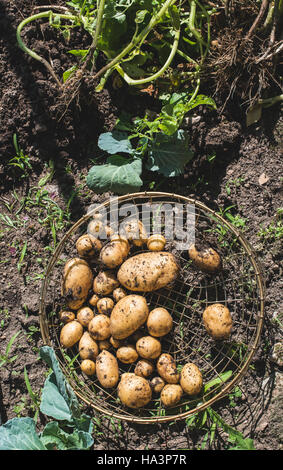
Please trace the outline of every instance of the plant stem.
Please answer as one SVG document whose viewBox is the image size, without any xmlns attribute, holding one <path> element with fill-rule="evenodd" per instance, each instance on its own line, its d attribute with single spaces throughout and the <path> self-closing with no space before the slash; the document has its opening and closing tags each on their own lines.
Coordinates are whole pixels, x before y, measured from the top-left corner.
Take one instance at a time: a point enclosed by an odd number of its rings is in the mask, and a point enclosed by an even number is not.
<svg viewBox="0 0 283 470">
<path fill-rule="evenodd" d="M 192 0 L 191 1 L 191 9 L 189 19 L 189 28 L 199 43 L 204 46 L 207 47 L 207 45 L 200 34 L 197 30 L 195 26 L 196 7 L 197 5 L 196 1 Z"/>
</svg>

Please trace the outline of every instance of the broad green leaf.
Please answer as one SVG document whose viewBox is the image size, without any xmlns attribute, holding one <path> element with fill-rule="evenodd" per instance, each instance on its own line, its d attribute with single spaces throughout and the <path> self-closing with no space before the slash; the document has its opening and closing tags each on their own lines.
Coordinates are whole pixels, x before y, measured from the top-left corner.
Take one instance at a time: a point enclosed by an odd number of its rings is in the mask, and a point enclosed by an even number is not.
<svg viewBox="0 0 283 470">
<path fill-rule="evenodd" d="M 118 153 L 125 153 L 132 154 L 132 147 L 130 142 L 128 139 L 128 135 L 124 132 L 115 130 L 112 132 L 107 132 L 100 135 L 98 140 L 98 144 L 99 148 L 113 155 Z"/>
<path fill-rule="evenodd" d="M 187 132 L 180 130 L 173 135 L 157 134 L 149 150 L 149 159 L 147 163 L 147 168 L 151 171 L 157 171 L 167 177 L 174 177 L 183 174 L 185 166 L 193 157 L 193 153 L 189 147 Z"/>
<path fill-rule="evenodd" d="M 111 191 L 118 194 L 125 194 L 139 190 L 143 183 L 140 177 L 142 170 L 142 163 L 141 159 L 138 159 L 130 161 L 127 159 L 116 154 L 115 156 L 109 157 L 106 164 L 102 165 L 96 165 L 91 168 L 87 176 L 86 182 L 89 188 L 98 193 L 102 193 L 106 191 Z"/>
<path fill-rule="evenodd" d="M 84 58 L 88 52 L 88 49 L 75 49 L 73 50 L 69 50 L 68 53 L 74 55 L 74 56 L 78 56 Z"/>
<path fill-rule="evenodd" d="M 35 421 L 32 418 L 26 417 L 22 418 L 14 418 L 6 422 L 4 425 L 0 426 L 0 450 L 46 450 L 44 443 L 40 439 L 36 431 Z"/>
<path fill-rule="evenodd" d="M 69 79 L 67 78 L 71 78 L 69 77 L 72 76 L 74 72 L 78 69 L 78 66 L 72 66 L 72 67 L 66 70 L 63 74 L 63 81 L 64 83 Z"/>
<path fill-rule="evenodd" d="M 45 427 L 40 437 L 43 444 L 48 450 L 86 450 L 90 448 L 94 442 L 92 436 L 87 432 L 75 429 L 72 433 L 68 433 L 60 428 L 57 422 L 49 422 Z"/>
</svg>

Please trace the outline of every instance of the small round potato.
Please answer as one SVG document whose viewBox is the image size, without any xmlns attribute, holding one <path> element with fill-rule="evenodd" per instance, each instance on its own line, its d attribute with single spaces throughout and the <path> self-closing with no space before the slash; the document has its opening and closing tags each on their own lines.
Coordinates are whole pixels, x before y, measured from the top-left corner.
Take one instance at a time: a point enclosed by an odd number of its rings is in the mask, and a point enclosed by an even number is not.
<svg viewBox="0 0 283 470">
<path fill-rule="evenodd" d="M 220 270 L 222 266 L 222 261 L 220 255 L 212 248 L 207 248 L 200 250 L 197 249 L 195 245 L 192 245 L 188 251 L 190 259 L 193 261 L 194 265 L 203 271 L 209 273 L 214 273 Z"/>
<path fill-rule="evenodd" d="M 116 386 L 118 382 L 119 378 L 119 371 L 118 364 L 117 360 L 113 354 L 106 350 L 104 350 L 96 357 L 96 373 L 99 383 L 105 388 L 112 388 Z"/>
<path fill-rule="evenodd" d="M 70 348 L 80 340 L 83 334 L 83 327 L 77 320 L 73 320 L 73 321 L 66 323 L 62 328 L 60 334 L 60 342 L 62 346 L 66 348 Z"/>
<path fill-rule="evenodd" d="M 89 307 L 81 307 L 77 312 L 77 320 L 83 325 L 81 326 L 87 327 L 89 323 L 92 319 L 94 317 L 94 313 L 92 309 Z"/>
<path fill-rule="evenodd" d="M 147 321 L 147 325 L 148 331 L 152 336 L 157 337 L 163 337 L 171 331 L 173 324 L 173 320 L 170 314 L 164 307 L 158 307 L 150 311 Z"/>
<path fill-rule="evenodd" d="M 85 331 L 82 336 L 79 342 L 79 347 L 78 345 L 79 352 L 81 359 L 88 359 L 95 360 L 99 353 L 99 348 L 97 343 L 90 335 L 88 331 Z"/>
<path fill-rule="evenodd" d="M 178 372 L 174 358 L 169 354 L 167 353 L 162 353 L 159 357 L 157 363 L 157 370 L 159 374 L 167 383 L 172 384 L 177 384 L 179 381 L 180 375 Z"/>
<path fill-rule="evenodd" d="M 137 375 L 142 377 L 147 378 L 153 373 L 154 369 L 154 365 L 149 361 L 145 359 L 142 359 L 138 361 L 134 370 L 134 373 Z"/>
<path fill-rule="evenodd" d="M 75 320 L 75 313 L 71 311 L 64 311 L 66 310 L 59 312 L 59 317 L 62 322 L 65 323 L 65 324 L 70 322 L 71 321 Z"/>
<path fill-rule="evenodd" d="M 99 342 L 98 340 L 99 350 L 101 351 L 105 350 L 109 350 L 111 347 L 111 345 L 109 341 L 107 340 L 100 340 Z"/>
<path fill-rule="evenodd" d="M 107 339 L 111 336 L 110 327 L 110 320 L 108 316 L 102 314 L 98 314 L 89 322 L 88 326 L 88 330 L 93 339 L 98 340 L 103 340 Z"/>
<path fill-rule="evenodd" d="M 126 291 L 123 288 L 119 287 L 115 289 L 114 289 L 112 293 L 113 298 L 116 303 L 127 295 Z"/>
<path fill-rule="evenodd" d="M 212 304 L 205 309 L 203 313 L 203 321 L 205 328 L 208 333 L 213 339 L 218 340 L 222 340 L 226 339 L 230 336 L 232 328 L 232 319 L 231 314 L 228 308 L 222 304 L 216 303 Z"/>
<path fill-rule="evenodd" d="M 81 363 L 81 368 L 82 372 L 89 376 L 91 376 L 95 374 L 96 368 L 95 362 L 89 359 L 84 359 Z"/>
<path fill-rule="evenodd" d="M 161 344 L 159 340 L 158 339 L 151 336 L 144 336 L 137 341 L 136 345 L 136 349 L 138 353 L 142 358 L 147 359 L 155 359 L 160 356 L 161 352 Z"/>
<path fill-rule="evenodd" d="M 176 405 L 181 399 L 183 394 L 183 391 L 181 386 L 177 384 L 169 384 L 165 385 L 161 392 L 160 399 L 161 397 L 161 401 L 165 407 L 168 407 Z"/>
<path fill-rule="evenodd" d="M 153 380 L 150 381 L 150 385 L 154 393 L 159 394 L 162 390 L 164 387 L 166 383 L 165 382 L 161 377 L 157 376 L 151 379 Z"/>
<path fill-rule="evenodd" d="M 100 240 L 90 234 L 85 234 L 81 236 L 77 240 L 76 244 L 76 248 L 79 256 L 83 258 L 90 258 L 95 256 L 98 255 L 102 247 L 102 244 Z"/>
<path fill-rule="evenodd" d="M 94 293 L 100 295 L 105 296 L 112 293 L 114 289 L 118 287 L 119 283 L 114 272 L 110 270 L 111 271 L 102 271 L 94 278 L 93 285 L 93 289 Z"/>
<path fill-rule="evenodd" d="M 130 345 L 125 345 L 118 348 L 116 352 L 117 359 L 121 361 L 121 362 L 125 364 L 129 364 L 133 363 L 137 360 L 138 356 L 138 354 L 134 346 L 129 344 Z"/>
<path fill-rule="evenodd" d="M 62 296 L 66 299 L 67 306 L 71 309 L 77 310 L 83 305 L 87 297 L 89 291 L 91 287 L 93 278 L 92 270 L 86 261 L 80 258 L 73 258 L 66 263 L 64 268 L 63 277 L 63 281 L 61 287 L 61 292 Z"/>
<path fill-rule="evenodd" d="M 166 244 L 166 240 L 164 236 L 160 234 L 154 234 L 150 236 L 147 241 L 147 248 L 151 251 L 160 251 L 164 250 L 165 244 Z"/>
<path fill-rule="evenodd" d="M 98 301 L 100 297 L 96 294 L 93 294 L 91 298 L 88 300 L 90 301 L 88 301 L 91 306 L 94 307 L 96 306 Z"/>
<path fill-rule="evenodd" d="M 149 403 L 151 399 L 152 395 L 151 388 L 148 381 L 144 378 L 138 376 L 133 373 L 126 373 L 121 376 L 121 380 L 118 386 L 118 396 L 121 402 L 127 407 L 135 409 L 143 407 Z"/>
<path fill-rule="evenodd" d="M 112 310 L 113 310 L 114 305 L 114 301 L 110 298 L 108 297 L 104 297 L 100 299 L 99 299 L 96 306 L 99 313 L 102 314 L 110 316 L 108 315 L 110 315 Z"/>
<path fill-rule="evenodd" d="M 185 364 L 181 371 L 180 378 L 180 384 L 184 392 L 189 395 L 196 395 L 201 391 L 203 383 L 202 375 L 200 370 L 199 369 L 194 363 L 189 363 Z"/>
</svg>

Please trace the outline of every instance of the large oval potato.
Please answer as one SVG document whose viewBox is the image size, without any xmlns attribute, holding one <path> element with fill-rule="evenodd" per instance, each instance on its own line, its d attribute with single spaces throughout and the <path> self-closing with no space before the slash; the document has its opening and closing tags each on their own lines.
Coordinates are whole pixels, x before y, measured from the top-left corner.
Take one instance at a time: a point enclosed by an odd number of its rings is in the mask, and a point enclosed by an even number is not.
<svg viewBox="0 0 283 470">
<path fill-rule="evenodd" d="M 96 357 L 96 373 L 99 383 L 105 388 L 112 388 L 116 386 L 118 382 L 119 378 L 119 371 L 118 364 L 117 360 L 113 354 L 106 350 L 104 350 Z"/>
<path fill-rule="evenodd" d="M 61 294 L 65 297 L 68 307 L 75 310 L 79 309 L 85 301 L 92 284 L 93 276 L 92 271 L 88 264 L 85 260 L 78 258 L 73 258 L 66 263 L 64 268 L 63 275 L 63 281 L 61 287 Z"/>
<path fill-rule="evenodd" d="M 180 378 L 180 384 L 185 393 L 189 395 L 196 395 L 201 391 L 203 383 L 203 380 L 201 372 L 197 366 L 193 363 L 189 363 L 185 364 L 181 371 Z"/>
<path fill-rule="evenodd" d="M 66 323 L 62 328 L 60 334 L 60 342 L 62 346 L 66 348 L 70 348 L 80 340 L 83 334 L 83 327 L 77 320 L 73 320 L 73 321 Z"/>
<path fill-rule="evenodd" d="M 232 328 L 232 319 L 231 314 L 228 308 L 224 305 L 219 303 L 209 305 L 204 311 L 203 314 L 203 321 L 205 328 L 209 335 L 216 340 L 222 340 L 226 339 L 230 336 Z"/>
<path fill-rule="evenodd" d="M 133 373 L 126 373 L 121 376 L 121 380 L 118 386 L 118 396 L 122 403 L 130 408 L 134 409 L 143 407 L 150 402 L 152 395 L 152 391 L 148 381 L 144 378 L 136 375 Z"/>
<path fill-rule="evenodd" d="M 180 375 L 178 372 L 174 358 L 169 354 L 168 353 L 164 353 L 159 356 L 156 366 L 159 374 L 167 383 L 173 384 L 177 384 L 179 381 Z"/>
<path fill-rule="evenodd" d="M 118 281 L 126 288 L 133 291 L 148 292 L 156 290 L 166 286 L 174 281 L 179 271 L 179 266 L 173 254 L 168 252 L 160 251 L 162 252 L 147 252 L 138 254 L 127 259 L 120 267 L 117 274 Z"/>
<path fill-rule="evenodd" d="M 138 295 L 134 294 L 130 294 L 119 301 L 117 303 L 114 307 L 111 313 L 110 320 L 110 328 L 111 334 L 114 338 L 119 339 L 125 339 L 137 330 L 140 326 L 146 322 L 149 312 L 146 300 L 143 296 Z"/>
</svg>

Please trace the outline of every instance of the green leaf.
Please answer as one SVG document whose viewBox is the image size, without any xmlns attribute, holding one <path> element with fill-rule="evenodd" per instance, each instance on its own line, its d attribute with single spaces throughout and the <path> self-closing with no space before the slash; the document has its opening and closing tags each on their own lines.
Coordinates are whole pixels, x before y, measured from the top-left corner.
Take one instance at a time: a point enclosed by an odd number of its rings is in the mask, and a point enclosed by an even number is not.
<svg viewBox="0 0 283 470">
<path fill-rule="evenodd" d="M 89 449 L 92 445 L 94 441 L 90 434 L 87 432 L 75 429 L 71 434 L 66 432 L 60 428 L 57 422 L 49 422 L 45 427 L 41 435 L 41 440 L 44 446 L 49 450 L 85 450 Z"/>
<path fill-rule="evenodd" d="M 8 421 L 0 427 L 0 450 L 47 450 L 43 442 L 42 442 L 37 434 L 36 429 L 35 422 L 32 418 L 27 417 L 23 418 L 14 418 Z"/>
<path fill-rule="evenodd" d="M 119 152 L 122 153 L 126 153 L 131 154 L 133 149 L 126 133 L 116 130 L 112 132 L 107 132 L 100 135 L 98 140 L 98 144 L 99 148 L 113 155 Z"/>
<path fill-rule="evenodd" d="M 73 50 L 69 50 L 68 53 L 73 55 L 76 56 L 84 58 L 87 54 L 88 53 L 88 49 L 75 49 Z"/>
<path fill-rule="evenodd" d="M 63 81 L 64 83 L 69 79 L 67 78 L 71 78 L 69 77 L 72 76 L 74 72 L 78 69 L 78 66 L 72 66 L 72 67 L 66 70 L 63 74 Z"/>
<path fill-rule="evenodd" d="M 106 191 L 111 191 L 118 194 L 125 194 L 139 190 L 143 183 L 140 177 L 142 170 L 142 163 L 141 159 L 138 159 L 130 161 L 127 159 L 116 154 L 115 156 L 109 157 L 106 164 L 102 165 L 95 165 L 90 169 L 86 179 L 86 183 L 90 189 L 98 193 L 102 193 Z"/>
<path fill-rule="evenodd" d="M 167 177 L 175 177 L 182 174 L 184 171 L 185 166 L 193 157 L 193 153 L 189 147 L 188 142 L 188 135 L 184 130 L 180 130 L 171 136 L 160 133 L 157 134 L 149 150 L 149 159 L 147 163 L 147 168 L 151 171 L 157 171 Z"/>
</svg>

